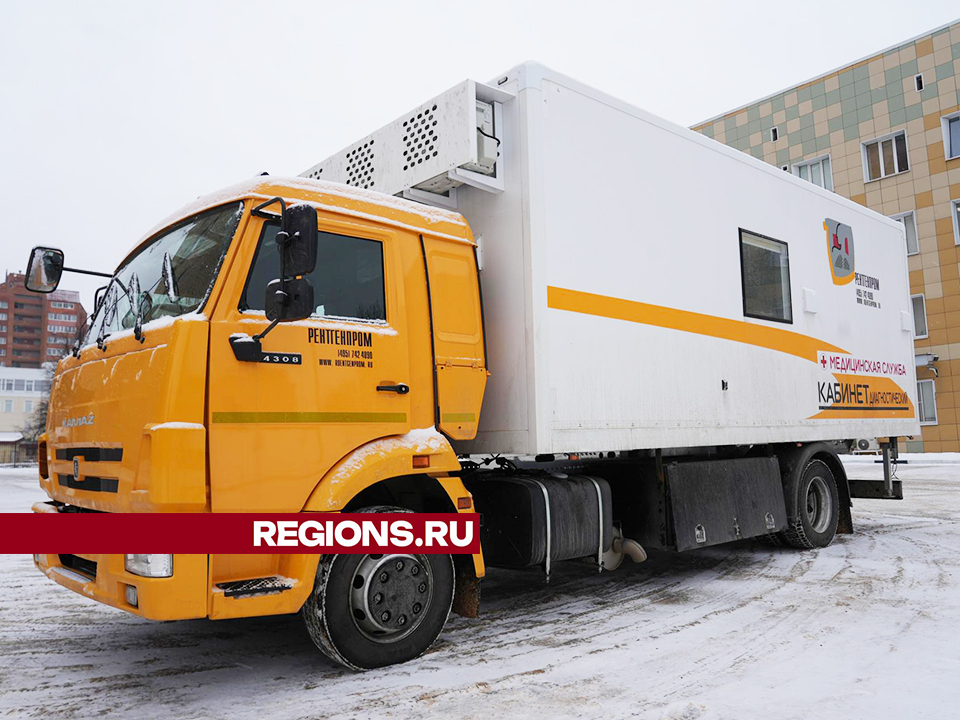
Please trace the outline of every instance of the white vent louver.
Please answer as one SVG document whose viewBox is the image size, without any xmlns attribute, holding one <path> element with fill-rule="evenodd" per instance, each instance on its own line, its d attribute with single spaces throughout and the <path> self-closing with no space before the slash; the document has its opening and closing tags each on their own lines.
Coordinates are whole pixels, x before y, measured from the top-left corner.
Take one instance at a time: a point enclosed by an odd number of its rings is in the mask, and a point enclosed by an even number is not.
<svg viewBox="0 0 960 720">
<path fill-rule="evenodd" d="M 407 172 L 422 164 L 424 161 L 438 156 L 439 152 L 436 148 L 439 144 L 439 138 L 437 126 L 438 122 L 434 114 L 437 110 L 437 104 L 432 104 L 403 122 L 402 125 L 406 134 L 403 136 L 404 148 L 402 152 L 403 171 Z"/>
</svg>

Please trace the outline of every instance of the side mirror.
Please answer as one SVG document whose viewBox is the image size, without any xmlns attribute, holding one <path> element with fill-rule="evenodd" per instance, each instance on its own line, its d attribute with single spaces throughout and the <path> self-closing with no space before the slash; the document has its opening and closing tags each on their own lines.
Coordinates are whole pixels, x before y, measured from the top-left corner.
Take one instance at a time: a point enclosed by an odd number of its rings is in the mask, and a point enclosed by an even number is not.
<svg viewBox="0 0 960 720">
<path fill-rule="evenodd" d="M 64 256 L 61 250 L 52 248 L 36 247 L 31 250 L 25 281 L 25 287 L 31 291 L 44 294 L 52 292 L 58 287 L 64 269 Z"/>
<path fill-rule="evenodd" d="M 104 298 L 108 286 L 101 286 L 95 291 L 94 302 L 94 313 L 98 310 Z"/>
<path fill-rule="evenodd" d="M 290 278 L 285 281 L 278 279 L 272 281 L 266 286 L 265 308 L 266 318 L 272 322 L 277 321 L 282 322 L 299 320 L 307 318 L 315 311 L 313 287 L 308 280 L 301 278 Z"/>
<path fill-rule="evenodd" d="M 318 230 L 316 209 L 309 205 L 301 204 L 288 207 L 283 213 L 281 229 L 277 236 L 277 243 L 281 253 L 283 272 L 288 277 L 308 275 L 315 269 L 318 251 Z"/>
</svg>

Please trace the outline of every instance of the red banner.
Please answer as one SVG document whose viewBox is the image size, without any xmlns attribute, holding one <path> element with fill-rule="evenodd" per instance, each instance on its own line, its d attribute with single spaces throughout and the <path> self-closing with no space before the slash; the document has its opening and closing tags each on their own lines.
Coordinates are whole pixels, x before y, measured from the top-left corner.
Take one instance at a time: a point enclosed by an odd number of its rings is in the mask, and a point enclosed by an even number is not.
<svg viewBox="0 0 960 720">
<path fill-rule="evenodd" d="M 39 513 L 35 514 L 0 514 L 0 554 L 43 554 L 184 553 L 217 554 L 293 553 L 350 554 L 393 552 L 425 554 L 471 554 L 480 552 L 479 515 L 473 513 L 457 514 L 398 513 L 394 514 L 352 513 L 261 514 L 199 513 L 179 514 L 157 513 Z"/>
</svg>

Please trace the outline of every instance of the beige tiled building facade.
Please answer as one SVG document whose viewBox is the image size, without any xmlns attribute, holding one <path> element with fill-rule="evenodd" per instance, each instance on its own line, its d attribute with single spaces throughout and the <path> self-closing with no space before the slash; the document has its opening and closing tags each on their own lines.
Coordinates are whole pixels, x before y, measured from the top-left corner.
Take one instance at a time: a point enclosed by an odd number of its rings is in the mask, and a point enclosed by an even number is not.
<svg viewBox="0 0 960 720">
<path fill-rule="evenodd" d="M 907 442 L 907 450 L 960 452 L 960 86 L 960 24 L 959 20 L 867 58 L 698 125 L 695 130 L 903 222 L 905 231 L 914 316 L 922 437 Z"/>
</svg>

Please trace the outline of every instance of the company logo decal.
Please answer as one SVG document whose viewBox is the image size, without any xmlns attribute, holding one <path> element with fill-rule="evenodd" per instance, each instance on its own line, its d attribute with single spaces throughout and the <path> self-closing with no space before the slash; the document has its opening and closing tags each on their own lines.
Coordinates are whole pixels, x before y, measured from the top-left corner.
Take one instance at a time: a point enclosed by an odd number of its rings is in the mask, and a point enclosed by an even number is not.
<svg viewBox="0 0 960 720">
<path fill-rule="evenodd" d="M 827 244 L 833 282 L 838 285 L 846 285 L 854 279 L 854 242 L 852 230 L 850 226 L 831 219 L 826 218 L 823 224 L 826 234 Z"/>
<path fill-rule="evenodd" d="M 66 428 L 70 428 L 94 424 L 94 413 L 87 414 L 89 415 L 71 418 L 67 418 L 62 421 L 62 427 Z"/>
</svg>

